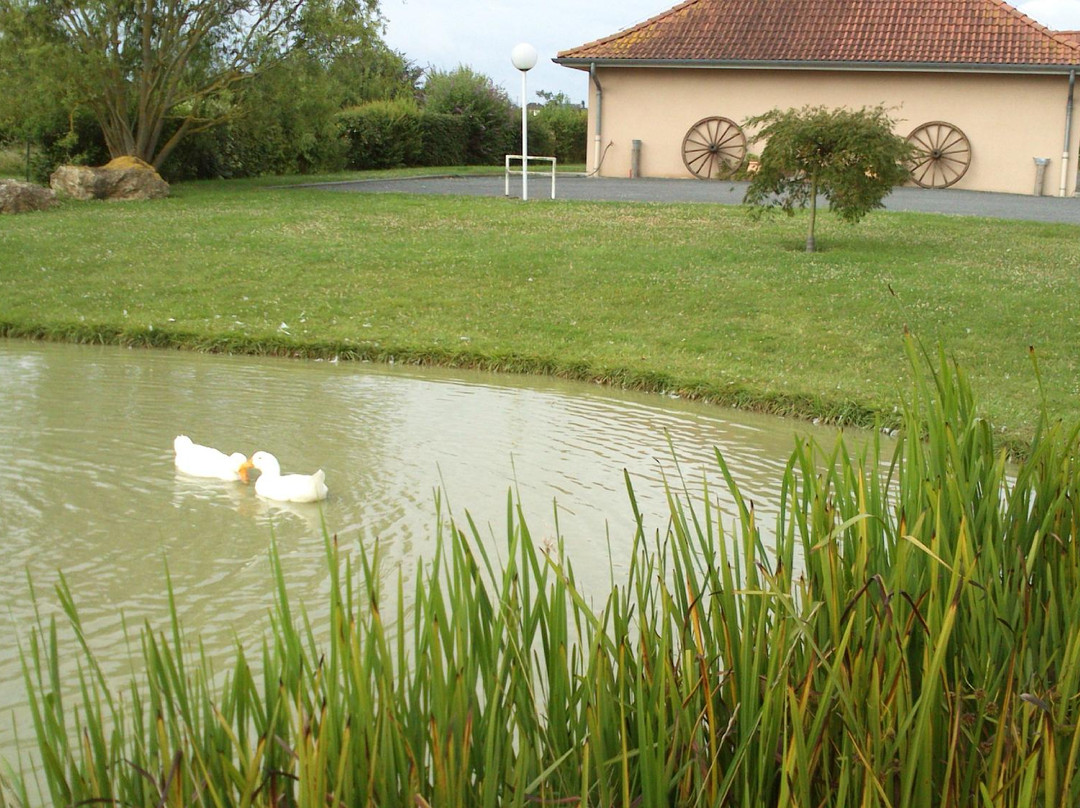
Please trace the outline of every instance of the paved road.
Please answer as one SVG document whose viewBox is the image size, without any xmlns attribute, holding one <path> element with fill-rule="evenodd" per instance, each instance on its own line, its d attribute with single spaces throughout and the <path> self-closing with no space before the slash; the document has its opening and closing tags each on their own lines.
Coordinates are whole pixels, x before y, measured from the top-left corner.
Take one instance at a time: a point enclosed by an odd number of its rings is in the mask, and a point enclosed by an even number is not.
<svg viewBox="0 0 1080 808">
<path fill-rule="evenodd" d="M 937 190 L 906 187 L 895 189 L 885 201 L 886 210 L 915 211 L 970 216 L 1080 224 L 1080 197 L 1040 197 L 947 189 Z M 617 179 L 559 175 L 556 181 L 556 199 L 608 201 L 671 202 L 697 202 L 739 205 L 745 193 L 746 183 L 726 181 L 704 181 L 692 179 Z M 479 196 L 501 196 L 505 193 L 503 176 L 432 176 L 387 180 L 369 180 L 325 184 L 317 186 L 336 191 L 377 193 L 386 192 Z M 530 175 L 529 188 L 530 200 L 550 200 L 551 183 L 547 177 Z M 521 179 L 517 177 L 511 179 L 511 197 L 521 197 Z"/>
</svg>

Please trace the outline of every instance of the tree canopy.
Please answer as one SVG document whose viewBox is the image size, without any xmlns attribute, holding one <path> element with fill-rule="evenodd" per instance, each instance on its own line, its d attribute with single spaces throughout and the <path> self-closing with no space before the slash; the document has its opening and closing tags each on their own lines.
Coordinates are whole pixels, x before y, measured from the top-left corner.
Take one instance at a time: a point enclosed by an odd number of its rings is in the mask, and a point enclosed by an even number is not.
<svg viewBox="0 0 1080 808">
<path fill-rule="evenodd" d="M 518 127 L 513 104 L 505 90 L 495 84 L 491 78 L 462 64 L 454 71 L 429 70 L 423 90 L 424 107 L 432 112 L 464 116 L 469 133 L 469 140 L 465 157 L 470 164 L 487 164 L 500 163 L 506 153 L 516 153 Z"/>
<path fill-rule="evenodd" d="M 883 206 L 883 199 L 909 175 L 905 164 L 912 154 L 908 142 L 893 133 L 894 122 L 881 106 L 857 110 L 816 107 L 772 111 L 746 120 L 747 127 L 760 127 L 752 140 L 766 142 L 760 157 L 760 167 L 752 177 L 744 201 L 761 209 L 778 206 L 791 216 L 796 208 L 809 207 L 810 213 L 806 246 L 807 252 L 816 250 L 815 232 L 817 199 L 820 194 L 827 199 L 831 209 L 847 222 L 856 223 L 872 210 Z"/>
<path fill-rule="evenodd" d="M 158 168 L 184 137 L 233 119 L 242 108 L 239 100 L 250 81 L 298 50 L 330 64 L 358 50 L 386 50 L 379 38 L 381 27 L 377 0 L 0 0 L 0 70 L 6 83 L 15 81 L 23 94 L 56 100 L 70 111 L 80 107 L 90 110 L 100 127 L 111 156 L 135 155 Z"/>
</svg>

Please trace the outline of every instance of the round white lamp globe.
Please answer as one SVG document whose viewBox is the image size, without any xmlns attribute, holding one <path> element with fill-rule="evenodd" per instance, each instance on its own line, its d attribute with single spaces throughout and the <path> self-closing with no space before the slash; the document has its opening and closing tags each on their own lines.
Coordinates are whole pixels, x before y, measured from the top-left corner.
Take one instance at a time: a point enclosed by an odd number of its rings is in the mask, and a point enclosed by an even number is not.
<svg viewBox="0 0 1080 808">
<path fill-rule="evenodd" d="M 538 56 L 536 49 L 531 45 L 526 43 L 522 43 L 515 46 L 512 51 L 511 58 L 514 67 L 524 72 L 533 68 L 537 64 Z"/>
</svg>

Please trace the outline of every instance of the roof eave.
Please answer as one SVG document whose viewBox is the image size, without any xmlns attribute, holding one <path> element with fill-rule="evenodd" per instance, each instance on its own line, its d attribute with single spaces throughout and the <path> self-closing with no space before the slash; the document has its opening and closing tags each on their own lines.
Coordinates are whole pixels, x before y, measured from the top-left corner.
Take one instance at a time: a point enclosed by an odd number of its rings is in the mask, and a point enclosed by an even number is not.
<svg viewBox="0 0 1080 808">
<path fill-rule="evenodd" d="M 1066 74 L 1080 69 L 1080 64 L 1033 64 L 969 63 L 813 61 L 757 60 L 651 59 L 557 57 L 551 60 L 559 65 L 577 69 L 589 69 L 593 66 L 599 67 L 733 69 L 755 69 L 828 70 L 881 72 L 885 71 L 906 72 L 959 72 L 1041 74 Z"/>
</svg>

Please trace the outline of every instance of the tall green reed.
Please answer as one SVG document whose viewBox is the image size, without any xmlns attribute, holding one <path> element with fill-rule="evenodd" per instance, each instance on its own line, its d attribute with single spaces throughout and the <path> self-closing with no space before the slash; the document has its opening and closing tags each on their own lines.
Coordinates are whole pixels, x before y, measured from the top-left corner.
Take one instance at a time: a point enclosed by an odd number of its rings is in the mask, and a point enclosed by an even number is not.
<svg viewBox="0 0 1080 808">
<path fill-rule="evenodd" d="M 223 679 L 174 617 L 166 632 L 141 631 L 139 672 L 120 690 L 97 666 L 64 581 L 57 595 L 82 652 L 76 682 L 61 679 L 61 626 L 42 617 L 24 643 L 24 670 L 37 741 L 40 798 L 28 775 L 13 778 L 8 798 L 18 804 L 208 806 L 535 806 L 1051 806 L 1079 804 L 1080 570 L 1077 547 L 1077 429 L 1043 419 L 1023 464 L 1013 469 L 977 410 L 963 373 L 941 355 L 929 356 L 908 342 L 915 383 L 900 441 L 889 456 L 876 438 L 860 451 L 798 442 L 780 482 L 781 506 L 771 543 L 763 537 L 752 502 L 743 499 L 722 456 L 716 457 L 735 507 L 723 514 L 710 490 L 692 491 L 681 478 L 669 485 L 670 526 L 651 538 L 638 525 L 628 574 L 597 601 L 581 593 L 564 547 L 538 547 L 512 498 L 508 498 L 505 560 L 496 564 L 474 523 L 437 520 L 435 557 L 411 581 L 385 585 L 380 544 L 349 555 L 327 536 L 328 616 L 316 622 L 291 605 L 278 552 L 269 553 L 277 594 L 256 665 L 239 643 Z"/>
</svg>

